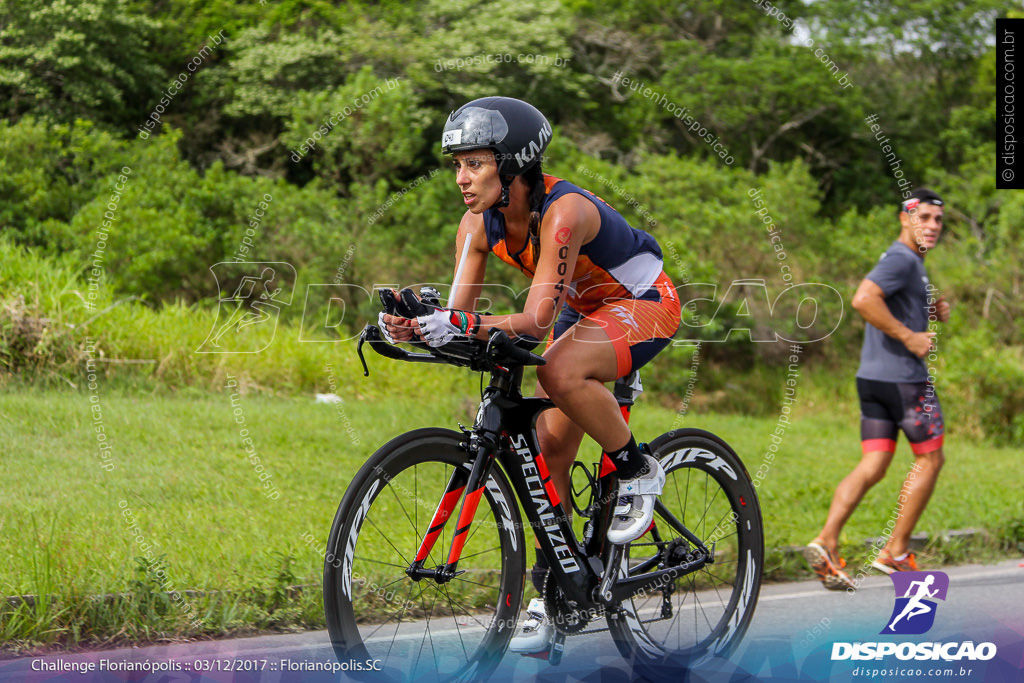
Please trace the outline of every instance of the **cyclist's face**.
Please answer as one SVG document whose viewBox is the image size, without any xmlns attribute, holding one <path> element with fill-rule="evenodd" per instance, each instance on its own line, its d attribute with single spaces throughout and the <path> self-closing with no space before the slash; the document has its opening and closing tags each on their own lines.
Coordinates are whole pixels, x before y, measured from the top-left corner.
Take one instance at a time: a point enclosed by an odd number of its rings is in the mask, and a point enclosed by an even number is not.
<svg viewBox="0 0 1024 683">
<path fill-rule="evenodd" d="M 452 166 L 456 174 L 456 182 L 459 186 L 466 206 L 473 214 L 479 214 L 497 202 L 501 195 L 501 185 L 493 152 L 486 150 L 474 150 L 453 154 Z"/>
<path fill-rule="evenodd" d="M 935 247 L 943 228 L 943 217 L 944 211 L 943 207 L 927 204 L 921 204 L 910 212 L 901 212 L 900 217 L 904 241 L 913 244 L 922 254 Z"/>
</svg>

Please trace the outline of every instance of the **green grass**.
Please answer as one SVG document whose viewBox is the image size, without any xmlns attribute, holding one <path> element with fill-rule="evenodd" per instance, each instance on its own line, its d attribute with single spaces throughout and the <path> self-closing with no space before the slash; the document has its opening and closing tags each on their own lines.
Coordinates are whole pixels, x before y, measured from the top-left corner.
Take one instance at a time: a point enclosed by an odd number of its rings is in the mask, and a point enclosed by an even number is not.
<svg viewBox="0 0 1024 683">
<path fill-rule="evenodd" d="M 154 605 L 159 623 L 148 621 L 144 596 L 169 590 L 233 591 L 188 601 L 203 618 L 202 632 L 211 634 L 270 625 L 323 626 L 322 605 L 317 590 L 304 591 L 306 606 L 296 614 L 258 614 L 293 607 L 280 597 L 289 585 L 319 585 L 326 537 L 337 506 L 352 475 L 376 447 L 409 425 L 453 424 L 462 396 L 436 397 L 414 404 L 347 402 L 343 405 L 315 404 L 312 396 L 288 399 L 246 396 L 233 409 L 229 393 L 185 397 L 130 394 L 101 388 L 97 393 L 105 436 L 112 447 L 108 470 L 100 458 L 89 392 L 23 391 L 0 394 L 0 431 L 8 450 L 0 462 L 0 596 L 42 595 L 34 607 L 0 611 L 0 636 L 10 650 L 31 643 L 102 642 L 126 628 L 120 640 L 178 637 L 195 630 L 187 623 L 195 618 L 179 604 Z M 265 489 L 243 443 L 240 430 L 246 428 L 273 489 Z M 129 593 L 129 598 L 105 607 L 87 596 Z M 356 394 L 339 372 L 340 392 Z M 145 623 L 156 627 L 153 633 L 138 632 Z M 471 391 L 476 378 L 463 374 Z M 472 411 L 457 418 L 471 423 Z M 238 408 L 245 424 L 236 423 Z"/>
<path fill-rule="evenodd" d="M 98 452 L 90 392 L 19 390 L 0 394 L 0 434 L 7 449 L 0 461 L 0 595 L 40 595 L 36 604 L 0 610 L 0 648 L 15 652 L 33 646 L 135 642 L 273 628 L 323 626 L 319 589 L 323 547 L 336 507 L 351 477 L 375 448 L 401 431 L 415 427 L 472 422 L 476 376 L 433 367 L 423 369 L 401 398 L 346 401 L 343 405 L 316 404 L 311 397 L 243 396 L 233 409 L 228 391 L 187 395 L 143 394 L 101 386 L 96 391 L 114 468 L 104 470 Z M 805 543 L 821 527 L 834 487 L 860 457 L 856 419 L 847 413 L 824 414 L 822 404 L 795 414 L 773 463 L 764 460 L 776 419 L 690 414 L 680 424 L 673 413 L 645 395 L 634 412 L 633 429 L 643 440 L 674 426 L 698 426 L 725 436 L 754 474 L 766 463 L 759 494 L 765 517 L 770 576 L 807 575 L 780 549 Z M 1024 476 L 1022 452 L 959 439 L 947 435 L 947 464 L 933 498 L 917 529 L 936 537 L 946 529 L 983 528 L 990 532 L 981 549 L 994 553 L 1024 542 L 1024 507 L 1017 484 Z M 893 511 L 900 483 L 912 460 L 904 441 L 887 479 L 870 491 L 844 531 L 844 552 L 853 567 L 866 558 L 865 539 L 880 535 Z M 924 552 L 924 564 L 958 561 L 975 556 L 979 548 L 937 543 Z M 239 434 L 246 427 L 278 497 L 269 499 Z M 338 365 L 337 393 L 351 397 L 372 382 Z M 209 591 L 184 597 L 194 614 L 167 596 L 167 590 Z M 433 379 L 459 374 L 444 390 L 431 389 Z M 297 593 L 288 589 L 298 584 L 312 587 Z M 129 508 L 136 526 L 132 529 L 124 508 Z"/>
</svg>

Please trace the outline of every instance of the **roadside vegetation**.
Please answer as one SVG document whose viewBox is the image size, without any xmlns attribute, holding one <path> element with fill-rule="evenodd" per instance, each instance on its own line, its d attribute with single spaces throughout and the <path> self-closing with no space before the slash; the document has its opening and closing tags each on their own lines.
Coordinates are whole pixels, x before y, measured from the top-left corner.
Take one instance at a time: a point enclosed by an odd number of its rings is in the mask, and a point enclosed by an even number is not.
<svg viewBox="0 0 1024 683">
<path fill-rule="evenodd" d="M 1024 552 L 1024 510 L 1019 494 L 1024 424 L 1024 193 L 995 190 L 993 19 L 1022 14 L 995 1 L 885 0 L 870 14 L 855 0 L 736 5 L 707 0 L 672 8 L 645 0 L 607 6 L 586 0 L 490 1 L 484 13 L 439 0 L 367 3 L 89 0 L 57 4 L 12 0 L 0 6 L 0 436 L 0 599 L 0 652 L 95 646 L 323 626 L 319 579 L 326 532 L 346 484 L 375 446 L 409 427 L 472 421 L 479 379 L 459 370 L 402 366 L 373 356 L 365 379 L 353 339 L 378 312 L 375 285 L 449 284 L 461 203 L 437 144 L 447 113 L 472 98 L 498 93 L 530 100 L 549 116 L 555 131 L 543 168 L 595 192 L 657 238 L 688 312 L 677 342 L 647 368 L 636 430 L 647 438 L 679 425 L 709 428 L 733 443 L 752 473 L 761 470 L 771 580 L 808 576 L 792 550 L 821 524 L 834 486 L 859 453 L 854 382 L 864 324 L 847 304 L 857 284 L 897 234 L 896 208 L 906 183 L 931 186 L 947 200 L 946 233 L 927 263 L 931 280 L 954 308 L 929 361 L 947 418 L 948 465 L 919 529 L 930 536 L 921 561 L 926 566 Z M 866 562 L 869 539 L 883 531 L 908 453 L 902 443 L 889 479 L 873 489 L 847 528 L 843 551 L 854 569 Z M 279 289 L 258 326 L 228 327 L 233 291 L 272 263 Z M 528 283 L 509 269 L 489 269 L 488 309 L 510 311 Z M 764 455 L 794 371 L 799 399 L 775 460 Z M 482 35 L 489 36 L 486 54 L 466 54 Z M 342 402 L 316 403 L 315 394 L 334 394 Z"/>
</svg>

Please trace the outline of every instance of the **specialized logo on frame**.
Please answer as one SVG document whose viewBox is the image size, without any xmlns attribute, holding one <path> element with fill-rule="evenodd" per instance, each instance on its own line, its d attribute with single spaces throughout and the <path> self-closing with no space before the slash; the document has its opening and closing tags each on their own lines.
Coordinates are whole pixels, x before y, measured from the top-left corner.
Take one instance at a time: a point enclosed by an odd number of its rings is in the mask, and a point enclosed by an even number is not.
<svg viewBox="0 0 1024 683">
<path fill-rule="evenodd" d="M 948 575 L 939 571 L 919 571 L 917 572 L 895 572 L 889 575 L 893 582 L 896 596 L 892 613 L 887 624 L 880 633 L 884 634 L 918 635 L 926 633 L 933 626 L 939 600 L 945 601 L 949 585 Z"/>
</svg>

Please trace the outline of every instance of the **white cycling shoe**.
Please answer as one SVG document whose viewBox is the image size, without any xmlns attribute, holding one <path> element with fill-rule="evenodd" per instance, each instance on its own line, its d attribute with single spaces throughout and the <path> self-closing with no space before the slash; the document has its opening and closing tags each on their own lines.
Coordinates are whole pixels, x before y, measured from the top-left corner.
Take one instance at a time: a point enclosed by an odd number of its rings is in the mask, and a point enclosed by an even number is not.
<svg viewBox="0 0 1024 683">
<path fill-rule="evenodd" d="M 546 608 L 543 600 L 539 598 L 532 598 L 527 609 L 527 619 L 522 625 L 520 632 L 510 640 L 508 651 L 523 654 L 534 654 L 546 651 L 550 646 L 554 630 L 553 624 L 546 617 Z"/>
<path fill-rule="evenodd" d="M 624 544 L 635 540 L 644 534 L 651 525 L 655 503 L 658 495 L 662 493 L 666 478 L 665 472 L 659 462 L 651 456 L 644 454 L 646 461 L 645 471 L 637 478 L 619 481 L 619 503 L 613 511 L 613 518 L 607 534 L 608 541 L 615 544 Z"/>
</svg>

